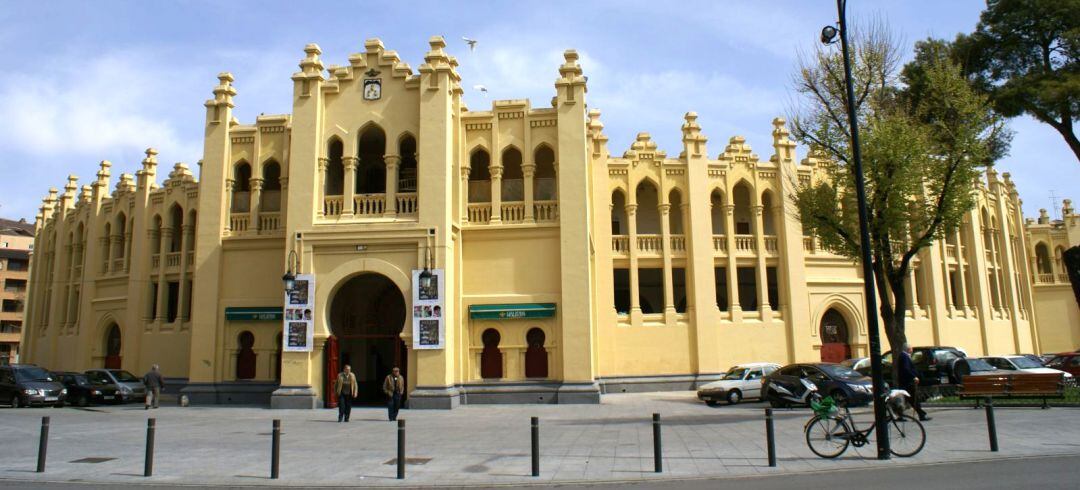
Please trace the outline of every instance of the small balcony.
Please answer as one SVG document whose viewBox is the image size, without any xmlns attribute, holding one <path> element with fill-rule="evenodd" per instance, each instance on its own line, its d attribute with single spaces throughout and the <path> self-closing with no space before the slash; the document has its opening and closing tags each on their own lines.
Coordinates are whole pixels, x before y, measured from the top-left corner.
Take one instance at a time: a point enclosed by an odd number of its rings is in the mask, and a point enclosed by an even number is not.
<svg viewBox="0 0 1080 490">
<path fill-rule="evenodd" d="M 756 241 L 754 235 L 746 234 L 736 234 L 735 239 L 736 253 L 740 255 L 751 255 L 755 253 L 756 249 Z"/>
<path fill-rule="evenodd" d="M 727 242 L 726 235 L 721 234 L 717 234 L 712 236 L 713 249 L 714 253 L 718 252 L 721 253 L 726 254 L 727 250 Z"/>
</svg>

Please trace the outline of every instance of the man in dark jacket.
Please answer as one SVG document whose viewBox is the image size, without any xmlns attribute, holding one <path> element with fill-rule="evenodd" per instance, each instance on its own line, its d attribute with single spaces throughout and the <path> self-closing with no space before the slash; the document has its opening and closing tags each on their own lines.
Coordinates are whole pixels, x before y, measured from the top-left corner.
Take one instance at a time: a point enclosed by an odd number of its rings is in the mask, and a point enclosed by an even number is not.
<svg viewBox="0 0 1080 490">
<path fill-rule="evenodd" d="M 159 402 L 161 391 L 165 384 L 163 378 L 160 373 L 159 365 L 154 364 L 149 372 L 144 375 L 143 382 L 146 387 L 145 409 L 149 410 L 151 406 L 155 409 L 159 407 Z"/>
<path fill-rule="evenodd" d="M 919 392 L 919 381 L 918 373 L 911 358 L 912 349 L 910 345 L 905 343 L 899 359 L 898 366 L 899 381 L 901 388 L 908 392 L 911 396 L 911 403 L 918 416 L 921 421 L 929 421 L 931 419 L 921 407 L 921 402 Z"/>
</svg>

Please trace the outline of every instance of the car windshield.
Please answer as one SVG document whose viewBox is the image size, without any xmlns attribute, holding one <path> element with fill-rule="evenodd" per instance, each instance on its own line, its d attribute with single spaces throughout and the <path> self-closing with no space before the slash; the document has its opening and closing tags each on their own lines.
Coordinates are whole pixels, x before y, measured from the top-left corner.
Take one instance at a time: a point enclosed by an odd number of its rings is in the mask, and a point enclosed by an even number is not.
<svg viewBox="0 0 1080 490">
<path fill-rule="evenodd" d="M 114 375 L 119 382 L 136 382 L 141 381 L 130 373 L 124 370 L 111 370 L 110 372 Z"/>
<path fill-rule="evenodd" d="M 1043 366 L 1035 361 L 1026 357 L 1018 357 L 1009 359 L 1020 369 L 1031 369 L 1042 368 Z"/>
<path fill-rule="evenodd" d="M 721 378 L 724 380 L 742 380 L 748 370 L 745 368 L 732 368 Z"/>
<path fill-rule="evenodd" d="M 98 371 L 93 371 L 86 374 L 87 377 L 93 384 L 102 385 L 112 384 L 113 382 L 105 373 Z"/>
<path fill-rule="evenodd" d="M 968 358 L 967 362 L 971 372 L 991 371 L 996 369 L 984 360 L 980 359 L 974 359 Z"/>
<path fill-rule="evenodd" d="M 28 368 L 16 369 L 14 370 L 17 381 L 21 382 L 44 381 L 54 381 L 54 379 L 48 371 L 38 367 L 26 367 Z"/>
<path fill-rule="evenodd" d="M 75 382 L 77 385 L 84 386 L 89 385 L 90 383 L 87 376 L 83 375 L 76 375 L 72 376 L 72 378 Z"/>
<path fill-rule="evenodd" d="M 825 364 L 817 366 L 823 371 L 834 378 L 842 380 L 852 380 L 862 378 L 863 375 L 846 367 L 839 365 L 832 365 Z"/>
</svg>

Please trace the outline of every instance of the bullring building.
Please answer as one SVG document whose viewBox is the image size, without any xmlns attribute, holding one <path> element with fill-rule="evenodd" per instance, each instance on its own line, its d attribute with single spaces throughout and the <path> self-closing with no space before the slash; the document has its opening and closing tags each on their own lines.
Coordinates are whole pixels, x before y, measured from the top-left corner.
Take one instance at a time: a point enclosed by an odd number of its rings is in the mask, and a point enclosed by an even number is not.
<svg viewBox="0 0 1080 490">
<path fill-rule="evenodd" d="M 361 397 L 376 398 L 381 378 L 395 365 L 406 375 L 410 408 L 450 408 L 462 403 L 598 403 L 602 393 L 693 388 L 740 362 L 839 360 L 868 351 L 860 268 L 807 236 L 789 208 L 793 186 L 823 178 L 826 162 L 812 156 L 799 159 L 783 119 L 772 120 L 772 145 L 755 151 L 741 136 L 712 146 L 691 112 L 682 123 L 682 147 L 669 156 L 644 132 L 621 155 L 610 152 L 599 111 L 586 109 L 586 78 L 573 50 L 557 68 L 551 104 L 534 108 L 528 100 L 498 100 L 480 112 L 465 108 L 456 60 L 437 36 L 416 72 L 374 38 L 342 65 L 324 66 L 319 46 L 308 45 L 293 79 L 293 112 L 239 123 L 232 114 L 236 92 L 232 75 L 223 72 L 206 107 L 204 154 L 199 164 L 161 167 L 152 148 L 135 173 L 114 175 L 109 162 L 82 187 L 73 175 L 61 191 L 51 189 L 38 215 L 24 348 L 27 361 L 63 371 L 109 366 L 140 373 L 156 363 L 196 403 L 265 403 L 275 407 L 331 406 L 330 381 L 346 362 L 359 374 Z M 908 333 L 913 344 L 959 345 L 972 354 L 1039 351 L 1020 200 L 1008 176 L 991 171 L 973 186 L 979 201 L 961 227 L 919 255 L 909 279 Z"/>
</svg>

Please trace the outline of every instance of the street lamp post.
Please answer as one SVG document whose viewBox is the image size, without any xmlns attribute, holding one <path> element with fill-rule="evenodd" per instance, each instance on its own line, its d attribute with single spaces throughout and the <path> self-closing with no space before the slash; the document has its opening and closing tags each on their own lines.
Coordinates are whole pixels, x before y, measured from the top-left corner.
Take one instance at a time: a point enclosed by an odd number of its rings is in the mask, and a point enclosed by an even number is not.
<svg viewBox="0 0 1080 490">
<path fill-rule="evenodd" d="M 839 34 L 844 66 L 848 116 L 851 130 L 851 142 L 853 157 L 853 168 L 858 206 L 861 258 L 864 286 L 871 366 L 874 417 L 876 426 L 877 454 L 878 460 L 890 459 L 888 429 L 885 424 L 885 403 L 882 397 L 884 390 L 877 305 L 873 273 L 865 189 L 861 157 L 858 128 L 848 42 L 848 25 L 846 19 L 846 0 L 837 0 L 839 27 L 827 26 L 822 30 L 821 41 L 825 44 L 835 43 L 835 36 Z"/>
</svg>

